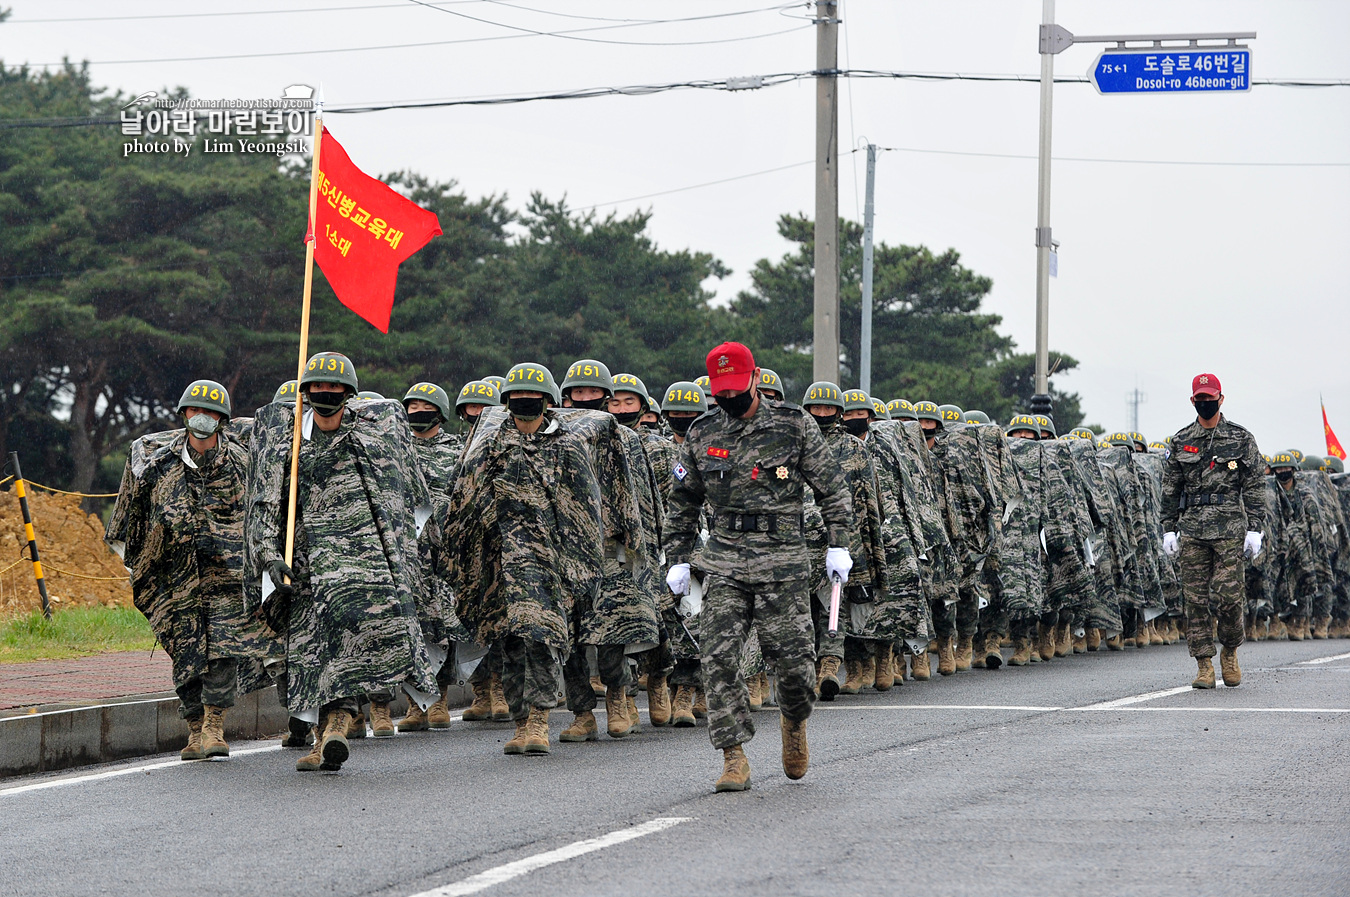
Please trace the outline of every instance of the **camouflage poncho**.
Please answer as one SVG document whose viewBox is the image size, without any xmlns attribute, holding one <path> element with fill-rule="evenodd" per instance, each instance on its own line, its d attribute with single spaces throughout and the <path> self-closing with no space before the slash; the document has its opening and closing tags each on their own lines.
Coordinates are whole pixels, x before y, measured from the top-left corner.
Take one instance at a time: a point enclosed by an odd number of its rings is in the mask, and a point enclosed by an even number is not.
<svg viewBox="0 0 1350 897">
<path fill-rule="evenodd" d="M 442 543 L 441 522 L 448 504 L 457 463 L 464 447 L 464 437 L 442 430 L 426 438 L 414 437 L 412 442 L 418 461 L 418 467 L 428 488 L 432 514 L 418 538 L 418 550 L 422 565 L 423 584 L 427 594 L 418 604 L 419 622 L 427 645 L 448 651 L 452 643 L 469 641 L 469 636 L 454 611 L 454 592 L 442 574 L 438 558 Z"/>
<path fill-rule="evenodd" d="M 913 480 L 912 463 L 892 428 L 873 423 L 865 443 L 875 463 L 879 491 L 880 531 L 885 560 L 877 577 L 873 612 L 859 633 L 860 637 L 896 641 L 907 639 L 925 641 L 932 637 L 933 630 L 929 605 L 925 598 L 920 571 L 920 549 L 925 545 L 919 493 Z"/>
<path fill-rule="evenodd" d="M 418 512 L 429 513 L 428 493 L 418 465 L 404 406 L 388 399 L 349 402 L 337 430 L 327 434 L 314 425 L 301 444 L 295 551 L 296 594 L 291 601 L 285 638 L 288 675 L 287 703 L 293 714 L 311 711 L 339 699 L 398 688 L 404 682 L 423 692 L 435 692 L 435 672 L 418 623 L 417 602 L 424 594 L 417 542 Z M 260 603 L 263 564 L 283 557 L 294 406 L 274 403 L 257 411 L 245 525 L 247 556 L 245 587 L 252 607 Z"/>
<path fill-rule="evenodd" d="M 277 646 L 245 610 L 242 585 L 244 538 L 244 490 L 248 467 L 248 442 L 252 420 L 236 419 L 221 425 L 216 448 L 203 455 L 188 450 L 185 429 L 149 435 L 132 442 L 115 506 L 104 537 L 121 555 L 130 572 L 134 604 L 149 620 L 156 637 L 172 661 L 176 687 L 204 674 L 209 659 L 239 658 L 239 692 L 246 693 L 268 684 L 261 662 Z"/>
</svg>

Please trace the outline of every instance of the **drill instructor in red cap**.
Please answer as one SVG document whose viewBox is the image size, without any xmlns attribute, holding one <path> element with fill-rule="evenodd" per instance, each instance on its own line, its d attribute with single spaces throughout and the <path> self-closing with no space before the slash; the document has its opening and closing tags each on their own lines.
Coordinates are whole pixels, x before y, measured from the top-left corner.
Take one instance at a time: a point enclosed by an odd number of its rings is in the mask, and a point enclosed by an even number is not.
<svg viewBox="0 0 1350 897">
<path fill-rule="evenodd" d="M 1222 677 L 1226 686 L 1235 687 L 1242 681 L 1236 653 L 1244 638 L 1244 553 L 1254 557 L 1260 553 L 1264 526 L 1264 463 L 1253 434 L 1220 414 L 1224 398 L 1218 377 L 1207 372 L 1193 378 L 1191 400 L 1198 418 L 1170 438 L 1171 454 L 1165 462 L 1162 499 L 1163 551 L 1177 556 L 1187 621 L 1187 642 L 1191 656 L 1197 659 L 1198 673 L 1192 684 L 1195 688 L 1215 688 L 1214 631 L 1217 618 Z"/>
<path fill-rule="evenodd" d="M 760 373 L 747 346 L 728 341 L 707 355 L 707 371 L 719 411 L 700 416 L 689 428 L 675 467 L 664 537 L 664 549 L 671 566 L 666 581 L 688 613 L 699 613 L 691 581 L 701 585 L 701 654 L 707 694 L 709 734 L 714 747 L 724 751 L 724 769 L 715 791 L 743 791 L 750 787 L 750 768 L 741 745 L 754 736 L 747 686 L 740 670 L 743 646 L 752 622 L 758 631 L 762 653 L 777 672 L 781 720 L 783 769 L 790 779 L 802 779 L 810 763 L 805 724 L 814 704 L 814 635 L 809 596 L 809 556 L 803 528 L 804 491 L 812 488 L 828 533 L 827 572 L 846 582 L 852 563 L 847 547 L 853 516 L 852 501 L 842 473 L 817 424 L 800 406 L 774 400 L 757 389 Z M 708 505 L 708 542 L 695 556 L 700 511 Z"/>
</svg>

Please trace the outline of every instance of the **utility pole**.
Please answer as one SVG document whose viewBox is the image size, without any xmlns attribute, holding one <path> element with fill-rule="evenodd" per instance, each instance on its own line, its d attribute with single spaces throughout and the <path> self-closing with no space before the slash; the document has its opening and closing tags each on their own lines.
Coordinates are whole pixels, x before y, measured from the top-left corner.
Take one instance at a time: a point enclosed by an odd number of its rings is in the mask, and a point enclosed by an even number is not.
<svg viewBox="0 0 1350 897">
<path fill-rule="evenodd" d="M 867 159 L 863 241 L 860 354 L 860 388 L 871 396 L 873 290 L 873 246 L 874 190 L 876 155 L 876 146 L 869 142 L 867 146 Z"/>
<path fill-rule="evenodd" d="M 814 379 L 838 383 L 840 334 L 839 311 L 838 185 L 837 132 L 837 70 L 838 0 L 816 0 L 817 30 L 816 159 L 814 249 L 813 374 Z"/>
<path fill-rule="evenodd" d="M 1052 415 L 1053 403 L 1049 394 L 1048 325 L 1049 282 L 1052 239 L 1050 222 L 1053 77 L 1055 50 L 1047 38 L 1054 25 L 1055 0 L 1044 0 L 1040 44 L 1041 61 L 1037 220 L 1035 235 L 1036 253 L 1036 320 L 1035 393 L 1029 402 L 1032 414 Z"/>
<path fill-rule="evenodd" d="M 1147 394 L 1140 391 L 1136 385 L 1136 388 L 1126 395 L 1126 400 L 1129 407 L 1129 414 L 1131 422 L 1131 432 L 1137 432 L 1140 430 L 1139 421 L 1139 406 L 1147 402 L 1148 398 Z"/>
</svg>

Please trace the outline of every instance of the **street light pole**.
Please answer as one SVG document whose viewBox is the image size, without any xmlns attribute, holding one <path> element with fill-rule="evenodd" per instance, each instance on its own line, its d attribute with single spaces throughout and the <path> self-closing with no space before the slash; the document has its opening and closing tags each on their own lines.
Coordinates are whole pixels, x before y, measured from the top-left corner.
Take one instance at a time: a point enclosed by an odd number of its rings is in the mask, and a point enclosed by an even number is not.
<svg viewBox="0 0 1350 897">
<path fill-rule="evenodd" d="M 1048 325 L 1050 266 L 1052 243 L 1050 219 L 1051 183 L 1051 160 L 1054 48 L 1047 45 L 1046 34 L 1054 29 L 1055 0 L 1044 0 L 1041 33 L 1040 125 L 1039 130 L 1037 219 L 1035 237 L 1036 253 L 1036 320 L 1035 391 L 1030 404 L 1032 413 L 1050 415 L 1053 402 L 1049 395 Z"/>
</svg>

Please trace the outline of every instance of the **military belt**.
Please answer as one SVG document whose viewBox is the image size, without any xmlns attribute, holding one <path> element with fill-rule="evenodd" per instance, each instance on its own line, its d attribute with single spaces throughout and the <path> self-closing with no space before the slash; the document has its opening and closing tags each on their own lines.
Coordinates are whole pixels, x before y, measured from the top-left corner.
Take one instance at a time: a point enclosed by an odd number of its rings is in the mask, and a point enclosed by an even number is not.
<svg viewBox="0 0 1350 897">
<path fill-rule="evenodd" d="M 745 514 L 730 512 L 723 512 L 717 516 L 717 523 L 721 528 L 734 532 L 749 532 L 774 533 L 791 529 L 794 523 L 800 525 L 800 515 L 782 515 L 775 513 Z"/>
<path fill-rule="evenodd" d="M 1225 494 L 1183 493 L 1180 500 L 1179 508 L 1182 509 L 1199 506 L 1223 504 L 1227 499 Z"/>
</svg>

